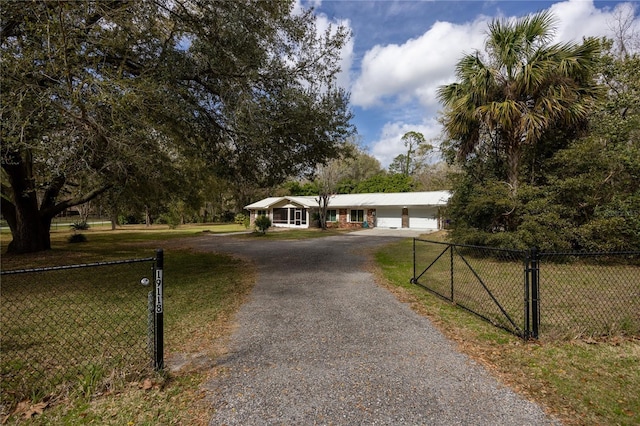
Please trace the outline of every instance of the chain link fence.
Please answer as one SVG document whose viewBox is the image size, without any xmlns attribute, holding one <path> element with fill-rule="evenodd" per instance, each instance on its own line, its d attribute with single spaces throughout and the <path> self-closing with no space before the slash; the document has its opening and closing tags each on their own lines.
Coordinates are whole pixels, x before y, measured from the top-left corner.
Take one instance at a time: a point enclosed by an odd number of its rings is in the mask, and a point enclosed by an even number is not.
<svg viewBox="0 0 640 426">
<path fill-rule="evenodd" d="M 414 273 L 411 282 L 422 287 L 475 314 L 501 328 L 520 336 L 525 335 L 525 312 L 523 306 L 523 252 L 519 251 L 503 250 L 485 247 L 457 245 L 414 239 Z"/>
<path fill-rule="evenodd" d="M 37 400 L 45 397 L 77 393 L 87 396 L 111 390 L 115 386 L 148 375 L 153 369 L 153 313 L 154 307 L 153 286 L 143 286 L 142 277 L 153 277 L 155 258 L 1 272 L 0 317 L 1 328 L 0 341 L 1 355 L 0 359 L 1 399 L 5 408 L 25 399 Z M 144 285 L 154 281 L 145 280 Z"/>
<path fill-rule="evenodd" d="M 535 251 L 503 250 L 485 247 L 461 245 L 414 239 L 414 268 L 412 282 L 479 316 L 497 326 L 524 338 L 530 337 L 548 339 L 591 338 L 614 335 L 640 336 L 640 252 L 610 253 L 539 253 Z"/>
<path fill-rule="evenodd" d="M 540 334 L 546 338 L 590 338 L 602 336 L 619 335 L 640 336 L 640 252 L 626 252 L 624 253 L 540 253 L 539 303 L 540 307 Z"/>
</svg>

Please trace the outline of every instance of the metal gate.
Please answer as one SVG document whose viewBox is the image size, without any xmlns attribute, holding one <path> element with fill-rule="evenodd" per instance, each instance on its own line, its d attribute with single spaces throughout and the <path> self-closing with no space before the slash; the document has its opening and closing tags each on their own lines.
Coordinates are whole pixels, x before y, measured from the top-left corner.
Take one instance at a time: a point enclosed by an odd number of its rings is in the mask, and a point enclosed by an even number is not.
<svg viewBox="0 0 640 426">
<path fill-rule="evenodd" d="M 456 244 L 414 239 L 413 248 L 413 275 L 411 282 L 426 289 L 504 329 L 523 338 L 555 338 L 598 337 L 616 335 L 640 336 L 640 252 L 576 252 L 562 253 L 540 252 L 534 248 L 524 251 Z"/>
<path fill-rule="evenodd" d="M 521 337 L 532 337 L 533 332 L 529 326 L 531 314 L 530 297 L 526 297 L 523 304 L 523 291 L 527 285 L 523 277 L 523 264 L 526 270 L 527 259 L 526 252 L 513 250 L 506 250 L 466 245 L 461 245 L 414 239 L 413 252 L 413 276 L 411 282 L 477 315 L 495 325 Z"/>
</svg>

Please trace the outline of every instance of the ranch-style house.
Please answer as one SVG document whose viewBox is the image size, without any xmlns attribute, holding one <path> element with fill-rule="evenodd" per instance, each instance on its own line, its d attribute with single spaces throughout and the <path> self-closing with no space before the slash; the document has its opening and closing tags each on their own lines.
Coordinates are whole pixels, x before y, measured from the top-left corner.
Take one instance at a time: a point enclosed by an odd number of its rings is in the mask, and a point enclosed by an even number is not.
<svg viewBox="0 0 640 426">
<path fill-rule="evenodd" d="M 350 194 L 338 194 L 330 197 L 327 210 L 327 225 L 331 227 L 346 228 L 375 227 L 384 228 L 439 229 L 443 228 L 443 209 L 451 196 L 450 191 L 430 191 L 428 192 Z M 275 227 L 301 228 L 318 227 L 317 219 L 319 210 L 318 196 L 284 196 L 282 197 L 269 197 L 246 206 L 245 209 L 249 211 L 252 226 L 258 214 L 268 216 Z"/>
</svg>

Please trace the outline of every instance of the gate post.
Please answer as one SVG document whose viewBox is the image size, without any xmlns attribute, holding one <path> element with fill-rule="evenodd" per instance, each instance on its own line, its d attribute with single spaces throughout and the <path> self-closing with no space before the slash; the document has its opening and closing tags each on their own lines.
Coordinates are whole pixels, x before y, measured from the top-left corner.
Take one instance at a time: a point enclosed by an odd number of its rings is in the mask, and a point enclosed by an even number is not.
<svg viewBox="0 0 640 426">
<path fill-rule="evenodd" d="M 164 367 L 164 361 L 163 348 L 164 344 L 163 327 L 163 278 L 164 258 L 162 249 L 156 249 L 156 264 L 154 276 L 155 287 L 154 296 L 154 370 L 162 370 Z"/>
</svg>

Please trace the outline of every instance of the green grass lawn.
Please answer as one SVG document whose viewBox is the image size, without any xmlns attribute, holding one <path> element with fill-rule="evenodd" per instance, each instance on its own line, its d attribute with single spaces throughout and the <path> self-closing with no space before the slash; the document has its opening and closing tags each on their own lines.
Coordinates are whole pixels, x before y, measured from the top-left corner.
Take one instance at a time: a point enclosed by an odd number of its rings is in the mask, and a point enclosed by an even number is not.
<svg viewBox="0 0 640 426">
<path fill-rule="evenodd" d="M 528 342 L 501 330 L 409 282 L 412 272 L 412 240 L 405 240 L 385 247 L 375 253 L 376 263 L 380 266 L 382 276 L 389 289 L 421 313 L 427 316 L 449 337 L 457 342 L 460 349 L 482 363 L 498 377 L 517 391 L 540 403 L 567 424 L 600 424 L 635 425 L 640 424 L 640 341 L 636 338 L 612 337 L 606 340 L 564 340 Z M 441 234 L 428 236 L 432 238 L 444 238 Z"/>
</svg>

